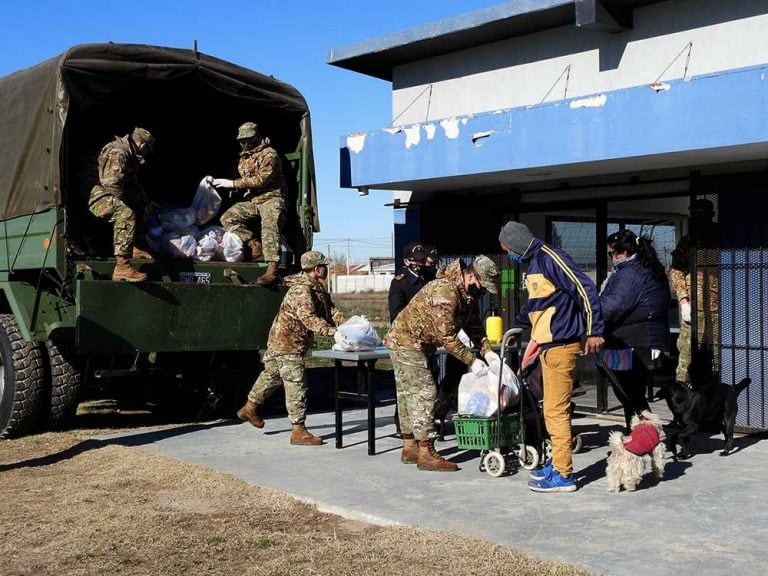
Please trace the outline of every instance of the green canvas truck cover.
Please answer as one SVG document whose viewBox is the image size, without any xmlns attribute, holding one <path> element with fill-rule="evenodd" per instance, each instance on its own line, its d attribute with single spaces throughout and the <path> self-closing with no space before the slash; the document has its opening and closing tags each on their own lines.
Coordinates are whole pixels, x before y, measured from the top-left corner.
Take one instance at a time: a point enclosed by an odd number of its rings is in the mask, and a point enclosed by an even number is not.
<svg viewBox="0 0 768 576">
<path fill-rule="evenodd" d="M 129 44 L 86 44 L 76 46 L 62 54 L 32 67 L 0 78 L 0 175 L 0 218 L 4 220 L 45 211 L 62 205 L 62 182 L 66 182 L 67 129 L 71 117 L 83 118 L 102 104 L 116 98 L 134 85 L 150 87 L 165 83 L 203 88 L 247 109 L 259 110 L 260 118 L 278 117 L 284 125 L 287 120 L 298 126 L 299 138 L 311 172 L 313 164 L 308 104 L 295 88 L 276 79 L 192 50 Z M 314 174 L 310 173 L 309 201 L 313 207 L 317 206 Z M 316 209 L 311 223 L 315 232 L 320 231 Z M 147 111 L 152 105 L 149 100 L 142 104 Z"/>
</svg>

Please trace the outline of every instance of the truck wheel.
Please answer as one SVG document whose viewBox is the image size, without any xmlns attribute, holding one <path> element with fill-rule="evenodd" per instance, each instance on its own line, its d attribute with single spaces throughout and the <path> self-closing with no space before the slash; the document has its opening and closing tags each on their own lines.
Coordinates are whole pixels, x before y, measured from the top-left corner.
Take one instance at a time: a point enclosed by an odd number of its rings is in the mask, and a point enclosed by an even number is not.
<svg viewBox="0 0 768 576">
<path fill-rule="evenodd" d="M 46 342 L 50 382 L 48 414 L 48 425 L 54 429 L 63 427 L 75 417 L 78 401 L 78 397 L 82 380 L 80 368 L 76 364 L 76 355 L 71 347 L 64 344 L 58 345 L 51 341 Z"/>
<path fill-rule="evenodd" d="M 43 364 L 43 354 L 39 344 L 25 341 L 19 331 L 17 323 L 12 315 L 2 313 L 0 320 L 0 437 L 18 436 L 33 431 L 38 423 L 42 405 L 44 377 Z"/>
</svg>

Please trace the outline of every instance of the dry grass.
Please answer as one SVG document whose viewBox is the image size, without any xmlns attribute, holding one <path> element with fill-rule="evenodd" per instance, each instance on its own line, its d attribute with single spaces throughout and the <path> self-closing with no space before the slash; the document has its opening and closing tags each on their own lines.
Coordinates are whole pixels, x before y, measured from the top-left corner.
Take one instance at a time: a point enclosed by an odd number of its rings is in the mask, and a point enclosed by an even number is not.
<svg viewBox="0 0 768 576">
<path fill-rule="evenodd" d="M 579 575 L 588 573 L 566 565 L 535 561 L 523 553 L 471 539 L 410 528 L 383 528 L 323 513 L 285 494 L 247 484 L 230 476 L 138 449 L 90 439 L 91 431 L 78 430 L 0 441 L 0 564 L 3 576 L 92 575 L 112 574 L 131 575 L 219 574 L 312 575 L 457 574 L 564 575 Z"/>
</svg>

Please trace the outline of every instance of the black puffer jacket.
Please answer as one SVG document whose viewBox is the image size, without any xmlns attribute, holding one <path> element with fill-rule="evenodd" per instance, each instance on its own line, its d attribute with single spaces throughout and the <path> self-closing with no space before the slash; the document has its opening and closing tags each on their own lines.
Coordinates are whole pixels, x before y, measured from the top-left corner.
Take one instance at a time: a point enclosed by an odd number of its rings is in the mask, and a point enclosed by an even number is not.
<svg viewBox="0 0 768 576">
<path fill-rule="evenodd" d="M 644 347 L 669 351 L 669 315 L 671 295 L 668 280 L 654 278 L 650 270 L 633 258 L 617 264 L 614 271 L 609 277 L 600 295 L 600 299 L 605 326 L 606 348 Z"/>
</svg>

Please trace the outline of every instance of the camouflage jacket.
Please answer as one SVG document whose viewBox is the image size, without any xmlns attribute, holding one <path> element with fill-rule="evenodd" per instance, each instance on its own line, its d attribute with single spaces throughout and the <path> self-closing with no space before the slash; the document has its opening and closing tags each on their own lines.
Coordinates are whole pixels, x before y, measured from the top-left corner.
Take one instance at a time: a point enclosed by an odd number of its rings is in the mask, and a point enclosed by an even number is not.
<svg viewBox="0 0 768 576">
<path fill-rule="evenodd" d="M 420 350 L 427 354 L 433 354 L 438 346 L 443 346 L 451 354 L 466 364 L 470 366 L 476 356 L 462 344 L 458 337 L 459 330 L 463 329 L 474 343 L 480 343 L 482 355 L 492 350 L 482 330 L 477 303 L 464 289 L 461 261 L 457 260 L 442 271 L 437 279 L 425 285 L 396 317 L 385 339 L 386 346 L 393 350 Z"/>
<path fill-rule="evenodd" d="M 719 307 L 719 267 L 711 263 L 718 263 L 719 255 L 717 249 L 709 247 L 717 240 L 713 233 L 708 230 L 709 234 L 705 235 L 696 249 L 697 258 L 709 265 L 700 265 L 697 271 L 697 304 L 696 309 L 700 312 L 708 310 L 717 311 Z M 683 299 L 691 299 L 691 268 L 689 252 L 693 240 L 690 235 L 685 235 L 680 240 L 672 253 L 670 276 L 673 291 L 679 301 Z"/>
<path fill-rule="evenodd" d="M 98 175 L 99 183 L 92 188 L 90 196 L 90 204 L 106 195 L 111 195 L 121 200 L 130 206 L 147 204 L 148 200 L 139 180 L 139 164 L 129 142 L 129 136 L 117 137 L 103 147 L 98 157 Z"/>
<path fill-rule="evenodd" d="M 288 289 L 270 329 L 267 347 L 267 355 L 272 356 L 291 354 L 304 355 L 308 348 L 312 332 L 329 337 L 335 332 L 335 328 L 344 322 L 344 317 L 335 306 L 322 283 L 315 281 L 304 271 L 284 279 Z"/>
<path fill-rule="evenodd" d="M 245 190 L 245 199 L 260 203 L 275 198 L 281 197 L 284 193 L 286 188 L 282 170 L 281 160 L 276 150 L 268 145 L 265 140 L 253 150 L 241 152 L 238 167 L 238 172 L 241 178 L 234 181 L 234 188 L 240 190 Z"/>
</svg>

